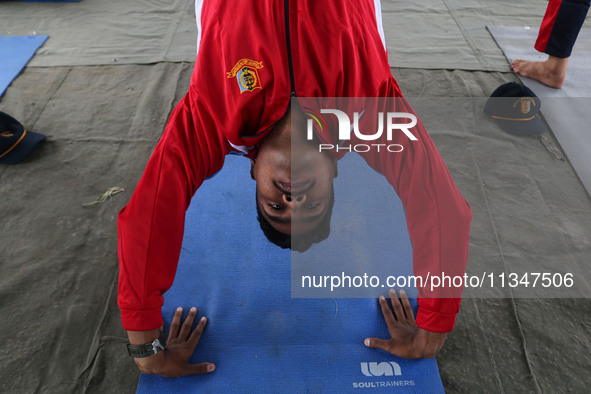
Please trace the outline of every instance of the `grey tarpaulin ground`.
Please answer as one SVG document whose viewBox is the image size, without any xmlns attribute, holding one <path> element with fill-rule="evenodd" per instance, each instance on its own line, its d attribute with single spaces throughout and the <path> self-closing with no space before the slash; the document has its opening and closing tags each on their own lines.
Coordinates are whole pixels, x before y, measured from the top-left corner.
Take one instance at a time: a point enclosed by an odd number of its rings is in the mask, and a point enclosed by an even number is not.
<svg viewBox="0 0 591 394">
<path fill-rule="evenodd" d="M 195 56 L 195 19 L 192 1 L 116 0 L 89 0 L 78 4 L 58 3 L 16 3 L 4 2 L 0 5 L 1 35 L 16 35 L 47 34 L 51 37 L 31 63 L 31 66 L 65 66 L 151 63 L 165 61 L 193 61 Z M 386 34 L 391 66 L 433 69 L 451 69 L 509 71 L 506 60 L 486 30 L 485 25 L 526 26 L 538 26 L 547 2 L 539 0 L 528 2 L 505 0 L 486 1 L 482 0 L 389 0 L 381 2 Z"/>
<path fill-rule="evenodd" d="M 76 4 L 68 3 L 36 3 L 0 2 L 1 35 L 24 35 L 47 34 L 50 38 L 44 47 L 31 62 L 30 66 L 67 66 L 125 64 L 141 64 L 168 61 L 172 62 L 187 61 L 194 61 L 196 52 L 196 32 L 194 2 L 185 0 L 162 1 L 146 0 L 128 0 L 124 1 L 112 0 L 86 0 Z"/>
<path fill-rule="evenodd" d="M 116 213 L 125 205 L 174 104 L 182 97 L 189 83 L 192 64 L 165 62 L 153 38 L 171 34 L 167 23 L 161 25 L 161 35 L 149 33 L 143 42 L 139 16 L 121 28 L 121 33 L 136 38 L 124 50 L 150 53 L 154 64 L 103 65 L 109 57 L 96 53 L 96 65 L 58 66 L 50 64 L 27 67 L 0 100 L 0 110 L 11 113 L 32 130 L 48 134 L 48 141 L 25 164 L 0 168 L 0 331 L 4 333 L 0 354 L 1 392 L 134 392 L 139 374 L 124 351 L 125 338 L 116 304 Z M 585 276 L 591 250 L 591 201 L 568 162 L 556 161 L 536 140 L 511 138 L 484 121 L 473 134 L 472 126 L 455 130 L 429 128 L 460 189 L 472 206 L 474 216 L 469 265 L 475 267 L 526 260 L 549 264 L 565 261 L 577 268 L 576 275 Z M 464 299 L 456 327 L 438 358 L 444 386 L 450 392 L 533 392 L 539 387 L 545 392 L 585 392 L 591 363 L 591 303 L 586 299 Z M 510 73 L 495 72 L 471 58 L 474 71 L 425 69 L 430 68 L 470 68 L 455 65 L 457 54 L 422 45 L 419 26 L 410 24 L 416 33 L 408 36 L 395 25 L 415 16 L 428 29 L 431 15 L 445 14 L 452 5 L 464 7 L 458 17 L 466 31 L 472 32 L 484 61 L 508 71 L 508 66 L 499 64 L 503 56 L 484 27 L 504 17 L 514 25 L 538 24 L 546 3 L 540 0 L 526 5 L 500 1 L 475 2 L 467 0 L 417 3 L 383 2 L 387 42 L 392 43 L 405 36 L 407 50 L 414 48 L 416 64 L 392 70 L 406 96 L 439 97 L 485 97 L 500 84 L 517 79 Z M 52 15 L 67 20 L 54 34 L 65 38 L 57 49 L 75 53 L 69 45 L 85 35 L 83 28 L 94 29 L 96 47 L 114 42 L 88 18 L 83 27 L 75 21 L 88 15 L 77 7 L 94 7 L 112 16 L 127 15 L 116 2 L 86 0 L 80 3 L 59 4 L 60 12 Z M 28 11 L 42 16 L 48 4 L 0 3 L 0 34 L 8 34 L 13 19 L 27 20 Z M 169 9 L 161 17 L 192 9 L 183 2 L 150 1 L 151 9 Z M 112 186 L 123 186 L 127 191 L 100 205 L 82 207 Z M 172 43 L 171 53 L 182 47 L 195 52 L 187 33 Z M 51 17 L 32 19 L 20 27 L 46 34 L 36 24 L 50 23 Z M 459 22 L 441 22 L 441 29 L 456 30 Z M 454 38 L 448 47 L 466 48 L 471 46 Z M 390 44 L 390 56 L 397 56 Z"/>
</svg>

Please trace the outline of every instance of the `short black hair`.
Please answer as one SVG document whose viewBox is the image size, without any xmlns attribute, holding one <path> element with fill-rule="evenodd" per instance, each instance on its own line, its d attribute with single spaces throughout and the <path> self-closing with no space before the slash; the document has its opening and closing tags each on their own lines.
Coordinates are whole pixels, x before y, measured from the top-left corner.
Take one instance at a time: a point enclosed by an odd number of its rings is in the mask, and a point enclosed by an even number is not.
<svg viewBox="0 0 591 394">
<path fill-rule="evenodd" d="M 283 233 L 275 229 L 262 214 L 257 199 L 256 202 L 257 216 L 261 229 L 269 241 L 284 249 L 288 248 L 300 252 L 304 252 L 310 248 L 312 244 L 321 242 L 329 237 L 330 233 L 330 225 L 335 198 L 334 199 L 334 188 L 331 193 L 331 197 L 325 214 L 323 218 L 316 228 L 307 233 L 292 237 L 292 235 Z"/>
</svg>

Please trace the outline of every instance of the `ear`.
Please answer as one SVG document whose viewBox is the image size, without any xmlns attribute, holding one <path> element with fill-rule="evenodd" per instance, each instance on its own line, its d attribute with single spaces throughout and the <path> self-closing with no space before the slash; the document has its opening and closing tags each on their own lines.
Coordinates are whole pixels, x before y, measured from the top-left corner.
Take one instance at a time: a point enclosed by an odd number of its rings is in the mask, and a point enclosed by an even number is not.
<svg viewBox="0 0 591 394">
<path fill-rule="evenodd" d="M 338 160 L 335 158 L 333 158 L 333 165 L 334 171 L 333 178 L 339 177 L 338 176 L 338 163 L 337 165 Z"/>
<path fill-rule="evenodd" d="M 254 174 L 255 160 L 251 158 L 250 160 L 251 164 L 250 174 L 251 178 L 251 179 L 256 180 Z"/>
</svg>

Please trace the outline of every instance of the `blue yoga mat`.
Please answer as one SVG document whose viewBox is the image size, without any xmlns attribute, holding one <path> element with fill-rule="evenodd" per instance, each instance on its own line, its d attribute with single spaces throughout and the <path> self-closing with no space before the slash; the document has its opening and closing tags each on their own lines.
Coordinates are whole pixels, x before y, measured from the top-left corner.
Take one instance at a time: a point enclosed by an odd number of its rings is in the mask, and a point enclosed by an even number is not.
<svg viewBox="0 0 591 394">
<path fill-rule="evenodd" d="M 43 35 L 37 36 L 0 36 L 0 62 L 0 97 L 12 82 L 26 65 L 36 52 L 43 44 L 49 36 Z"/>
<path fill-rule="evenodd" d="M 221 172 L 204 183 L 193 199 L 187 214 L 184 242 L 174 285 L 166 294 L 163 314 L 167 331 L 176 306 L 197 307 L 199 316 L 204 315 L 210 319 L 191 362 L 214 362 L 217 369 L 213 374 L 172 379 L 142 374 L 137 393 L 168 393 L 321 392 L 332 393 L 378 391 L 436 393 L 444 392 L 435 359 L 405 360 L 380 350 L 366 348 L 362 341 L 368 337 L 389 337 L 376 298 L 292 298 L 292 257 L 290 251 L 280 249 L 266 240 L 257 223 L 255 207 L 255 185 L 249 175 L 249 162 L 243 158 L 230 156 Z M 339 161 L 339 176 L 335 181 L 335 203 L 331 236 L 326 242 L 326 250 L 331 250 L 330 242 L 338 244 L 340 235 L 351 215 L 351 204 L 375 211 L 375 200 L 370 204 L 359 203 L 369 195 L 381 202 L 380 220 L 372 221 L 368 218 L 369 228 L 403 239 L 385 243 L 393 245 L 393 249 L 380 252 L 404 257 L 404 273 L 412 273 L 410 245 L 401 204 L 392 188 L 381 175 L 372 171 L 358 155 L 350 154 Z M 373 228 L 385 218 L 384 222 L 397 229 Z M 313 246 L 311 250 L 324 249 L 324 246 Z M 351 192 L 352 181 L 358 193 Z"/>
</svg>

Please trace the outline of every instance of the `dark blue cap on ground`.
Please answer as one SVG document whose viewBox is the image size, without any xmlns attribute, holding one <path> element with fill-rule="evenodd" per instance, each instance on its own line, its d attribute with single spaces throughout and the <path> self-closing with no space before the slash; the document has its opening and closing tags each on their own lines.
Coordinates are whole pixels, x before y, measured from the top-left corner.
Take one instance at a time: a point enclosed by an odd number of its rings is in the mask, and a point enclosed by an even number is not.
<svg viewBox="0 0 591 394">
<path fill-rule="evenodd" d="M 24 128 L 22 124 L 6 113 L 0 112 L 0 164 L 17 164 L 29 157 L 39 143 L 46 139 L 45 135 L 28 131 Z"/>
<path fill-rule="evenodd" d="M 528 136 L 540 134 L 546 131 L 546 126 L 539 114 L 541 106 L 541 101 L 532 90 L 525 86 L 514 82 L 510 82 L 499 86 L 491 95 L 484 107 L 484 112 L 495 120 L 501 129 L 511 134 L 519 136 Z"/>
</svg>

